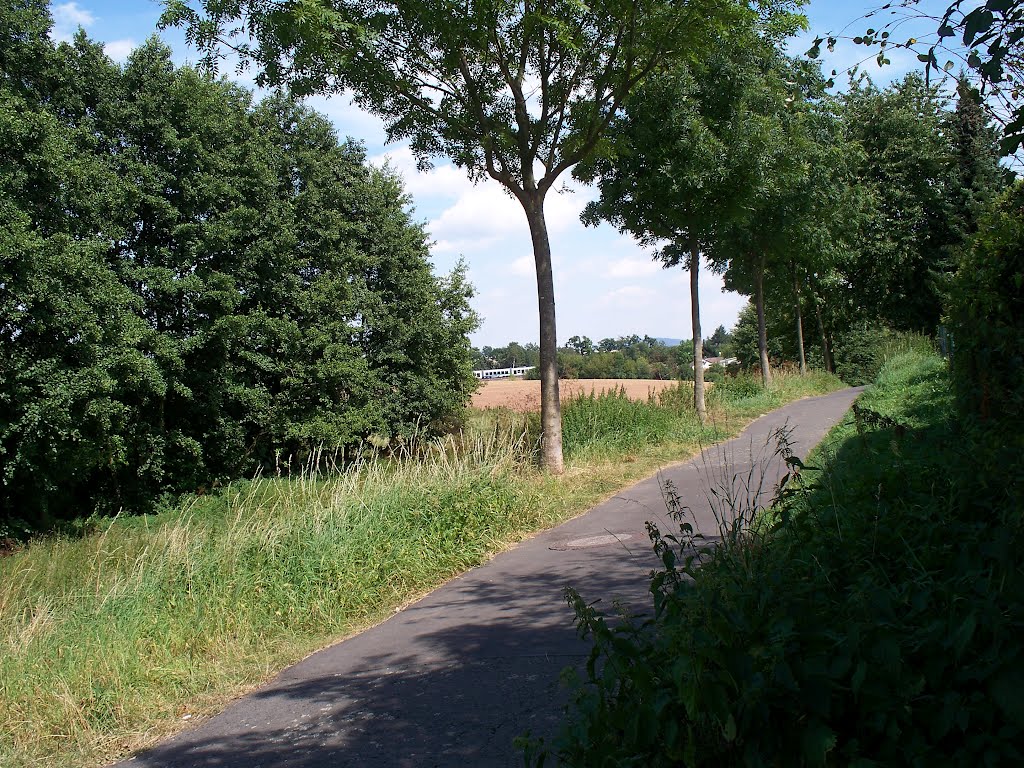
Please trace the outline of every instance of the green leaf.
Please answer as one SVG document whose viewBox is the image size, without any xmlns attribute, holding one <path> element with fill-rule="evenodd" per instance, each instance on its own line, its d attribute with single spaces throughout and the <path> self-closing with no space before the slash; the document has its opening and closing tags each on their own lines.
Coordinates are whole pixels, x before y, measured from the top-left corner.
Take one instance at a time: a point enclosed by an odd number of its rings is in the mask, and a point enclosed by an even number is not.
<svg viewBox="0 0 1024 768">
<path fill-rule="evenodd" d="M 737 733 L 737 725 L 734 716 L 730 713 L 723 727 L 723 737 L 726 741 L 731 743 L 736 739 Z"/>
<path fill-rule="evenodd" d="M 858 663 L 851 680 L 851 688 L 854 694 L 858 693 L 866 677 L 868 667 L 866 662 L 862 660 Z"/>
<path fill-rule="evenodd" d="M 1018 728 L 1024 727 L 1024 696 L 1020 695 L 1024 687 L 1024 678 L 1019 669 L 1005 674 L 998 674 L 988 687 L 993 699 L 1009 721 Z"/>
<path fill-rule="evenodd" d="M 963 40 L 964 44 L 970 46 L 979 33 L 987 31 L 992 25 L 994 18 L 993 14 L 989 9 L 982 7 L 972 11 L 964 18 L 964 25 Z"/>
<path fill-rule="evenodd" d="M 819 720 L 815 719 L 810 722 L 801 735 L 801 743 L 805 759 L 812 765 L 821 765 L 825 763 L 827 753 L 835 747 L 836 741 L 836 735 L 833 730 Z"/>
<path fill-rule="evenodd" d="M 972 639 L 977 625 L 977 621 L 974 614 L 970 614 L 961 624 L 954 633 L 952 639 L 953 647 L 958 658 L 962 655 L 964 651 Z"/>
</svg>

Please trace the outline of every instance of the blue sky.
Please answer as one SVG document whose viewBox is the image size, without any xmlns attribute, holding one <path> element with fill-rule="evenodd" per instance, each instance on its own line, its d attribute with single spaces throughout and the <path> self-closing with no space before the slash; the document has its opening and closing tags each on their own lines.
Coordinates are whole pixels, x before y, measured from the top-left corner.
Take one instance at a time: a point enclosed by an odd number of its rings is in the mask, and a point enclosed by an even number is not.
<svg viewBox="0 0 1024 768">
<path fill-rule="evenodd" d="M 494 181 L 472 185 L 463 172 L 439 158 L 431 171 L 419 174 L 407 146 L 387 145 L 381 122 L 350 105 L 347 97 L 311 98 L 310 104 L 331 118 L 340 135 L 363 140 L 373 163 L 387 163 L 402 174 L 414 204 L 414 218 L 424 221 L 433 239 L 432 256 L 437 271 L 448 272 L 460 257 L 466 261 L 477 295 L 472 303 L 484 321 L 473 337 L 474 344 L 498 346 L 510 341 L 535 342 L 538 338 L 535 283 L 529 234 L 522 209 Z M 665 270 L 652 260 L 650 252 L 609 226 L 586 228 L 579 222 L 579 213 L 594 193 L 566 179 L 567 192 L 549 194 L 546 208 L 552 244 L 560 343 L 577 334 L 595 339 L 633 334 L 683 338 L 691 336 L 687 275 L 679 268 Z M 109 56 L 123 62 L 134 46 L 157 33 L 173 48 L 179 64 L 197 59 L 179 30 L 155 31 L 162 6 L 154 0 L 77 0 L 51 3 L 55 39 L 68 39 L 80 25 L 94 39 L 104 43 Z M 804 52 L 815 35 L 836 32 L 851 22 L 851 35 L 878 24 L 878 17 L 862 22 L 858 18 L 878 5 L 858 1 L 814 0 L 805 8 L 811 31 L 790 43 L 791 52 Z M 720 324 L 730 329 L 747 298 L 723 291 L 720 277 L 702 273 L 702 326 L 707 336 Z M 892 64 L 880 72 L 870 57 L 863 68 L 881 83 L 920 66 L 911 52 L 891 54 Z M 826 70 L 847 68 L 868 56 L 866 50 L 842 41 L 826 61 Z M 940 12 L 946 2 L 922 0 L 920 8 Z M 909 26 L 900 33 L 920 34 Z"/>
</svg>

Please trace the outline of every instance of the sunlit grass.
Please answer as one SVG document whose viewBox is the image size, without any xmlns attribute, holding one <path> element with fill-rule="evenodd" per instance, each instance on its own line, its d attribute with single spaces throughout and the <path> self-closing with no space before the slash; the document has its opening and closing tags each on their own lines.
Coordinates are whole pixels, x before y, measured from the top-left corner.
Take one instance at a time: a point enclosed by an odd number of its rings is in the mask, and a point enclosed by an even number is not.
<svg viewBox="0 0 1024 768">
<path fill-rule="evenodd" d="M 45 538 L 0 561 L 0 766 L 95 765 L 151 742 L 181 726 L 184 717 L 212 712 L 229 698 L 317 648 L 380 620 L 400 605 L 533 532 L 570 518 L 627 484 L 739 428 L 751 417 L 791 399 L 837 388 L 834 378 L 781 376 L 769 393 L 740 382 L 716 388 L 709 425 L 701 426 L 688 403 L 687 387 L 635 405 L 616 394 L 579 400 L 565 406 L 567 473 L 555 479 L 536 468 L 537 417 L 502 411 L 471 414 L 464 432 L 387 458 L 370 458 L 342 472 L 240 482 L 215 495 L 198 497 L 161 515 L 111 520 L 84 538 Z"/>
</svg>

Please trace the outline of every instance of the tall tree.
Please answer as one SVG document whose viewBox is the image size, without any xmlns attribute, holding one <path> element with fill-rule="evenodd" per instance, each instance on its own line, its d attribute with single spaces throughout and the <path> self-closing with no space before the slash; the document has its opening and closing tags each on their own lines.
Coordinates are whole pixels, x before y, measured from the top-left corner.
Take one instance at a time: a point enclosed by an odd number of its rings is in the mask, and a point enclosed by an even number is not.
<svg viewBox="0 0 1024 768">
<path fill-rule="evenodd" d="M 344 3 L 300 2 L 278 5 L 259 0 L 201 0 L 199 12 L 183 0 L 167 0 L 163 23 L 187 25 L 190 40 L 209 52 L 207 61 L 213 64 L 223 45 L 258 63 L 262 83 L 289 84 L 299 93 L 349 91 L 358 105 L 384 119 L 390 140 L 408 139 L 422 166 L 433 156 L 446 155 L 475 180 L 490 176 L 522 204 L 530 229 L 536 265 L 541 348 L 543 459 L 548 470 L 559 474 L 563 467 L 557 368 L 556 318 L 551 257 L 544 207 L 545 198 L 560 176 L 593 151 L 630 91 L 667 61 L 702 58 L 712 40 L 756 11 L 738 0 L 691 0 L 687 2 L 599 0 L 589 5 L 565 0 L 514 3 L 491 0 L 471 0 L 454 6 L 443 0 L 356 0 Z"/>
<path fill-rule="evenodd" d="M 0 513 L 0 528 L 7 528 L 12 517 L 29 526 L 45 525 L 80 504 L 89 512 L 87 501 L 97 493 L 109 493 L 116 505 L 117 489 L 110 481 L 110 467 L 121 467 L 131 454 L 131 427 L 164 386 L 159 373 L 143 351 L 148 330 L 134 315 L 138 299 L 122 285 L 106 260 L 110 240 L 117 232 L 109 217 L 110 199 L 120 185 L 103 154 L 94 119 L 93 84 L 110 82 L 117 70 L 84 39 L 55 47 L 46 36 L 51 23 L 45 3 L 23 2 L 0 5 L 0 283 Z M 61 85 L 82 74 L 79 94 Z"/>
<path fill-rule="evenodd" d="M 854 174 L 861 157 L 861 149 L 850 140 L 835 100 L 823 97 L 823 80 L 814 68 L 804 68 L 804 79 L 809 87 L 808 98 L 797 103 L 804 136 L 800 144 L 804 162 L 812 170 L 800 178 L 790 190 L 790 217 L 787 223 L 788 242 L 781 259 L 776 297 L 781 303 L 789 295 L 793 310 L 797 352 L 801 372 L 806 372 L 804 301 L 822 276 L 830 274 L 850 250 L 855 242 L 864 202 Z M 827 362 L 828 353 L 822 352 Z"/>
<path fill-rule="evenodd" d="M 868 200 L 858 242 L 844 268 L 845 282 L 853 289 L 847 296 L 853 314 L 902 330 L 934 333 L 941 311 L 941 276 L 953 268 L 948 246 L 959 241 L 957 211 L 949 193 L 956 181 L 954 161 L 943 129 L 946 118 L 945 101 L 915 72 L 905 78 L 882 91 L 865 78 L 854 80 L 842 98 L 843 118 L 851 139 L 862 147 L 863 155 L 855 175 Z"/>
<path fill-rule="evenodd" d="M 791 249 L 807 239 L 806 229 L 818 226 L 816 218 L 823 208 L 813 179 L 818 169 L 814 165 L 815 145 L 812 129 L 814 106 L 808 99 L 820 87 L 818 73 L 778 54 L 764 59 L 758 77 L 750 78 L 740 114 L 744 118 L 743 136 L 733 160 L 738 168 L 734 181 L 746 191 L 736 215 L 725 220 L 710 250 L 711 259 L 724 267 L 726 287 L 752 296 L 757 319 L 759 358 L 763 386 L 767 387 L 772 382 L 766 318 L 766 281 L 774 280 L 792 259 Z"/>
<path fill-rule="evenodd" d="M 81 33 L 72 44 L 55 45 L 46 37 L 50 22 L 45 3 L 0 3 L 0 261 L 0 532 L 15 514 L 38 527 L 53 517 L 149 508 L 163 493 L 183 492 L 272 465 L 277 451 L 301 460 L 319 446 L 344 451 L 374 433 L 384 438 L 443 428 L 465 406 L 472 384 L 467 333 L 476 325 L 462 269 L 437 279 L 431 272 L 426 230 L 411 220 L 401 182 L 390 171 L 368 167 L 362 146 L 338 141 L 329 120 L 281 96 L 254 107 L 250 93 L 172 63 L 169 50 L 155 39 L 137 49 L 122 70 Z"/>
<path fill-rule="evenodd" d="M 763 86 L 765 63 L 777 57 L 775 34 L 792 31 L 798 20 L 787 13 L 732 32 L 711 57 L 675 68 L 671 73 L 644 85 L 627 101 L 624 114 L 610 125 L 607 143 L 610 150 L 580 164 L 573 173 L 584 181 L 597 181 L 601 195 L 584 210 L 584 221 L 591 224 L 603 219 L 632 234 L 643 244 L 656 247 L 655 256 L 669 266 L 684 264 L 689 270 L 694 383 L 694 407 L 701 419 L 706 416 L 698 278 L 702 252 L 715 256 L 717 268 L 724 269 L 729 262 L 724 249 L 715 247 L 729 223 L 747 205 L 755 187 L 750 182 L 761 148 L 760 124 L 750 115 L 747 103 Z"/>
<path fill-rule="evenodd" d="M 955 110 L 946 117 L 942 132 L 949 142 L 955 167 L 950 193 L 954 210 L 959 226 L 959 235 L 963 242 L 977 233 L 979 220 L 990 208 L 993 202 L 1007 186 L 1013 175 L 999 164 L 999 134 L 984 106 L 981 93 L 962 75 L 957 82 Z"/>
</svg>

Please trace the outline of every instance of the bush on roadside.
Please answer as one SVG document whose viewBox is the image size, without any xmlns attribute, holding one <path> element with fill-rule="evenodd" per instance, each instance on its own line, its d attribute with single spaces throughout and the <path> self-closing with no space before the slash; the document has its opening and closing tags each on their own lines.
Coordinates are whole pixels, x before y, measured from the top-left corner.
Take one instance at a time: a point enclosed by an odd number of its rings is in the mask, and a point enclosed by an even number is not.
<svg viewBox="0 0 1024 768">
<path fill-rule="evenodd" d="M 1024 572 L 1016 556 L 1024 542 L 1018 511 L 979 491 L 985 471 L 1021 471 L 1021 464 L 1000 468 L 974 466 L 951 411 L 948 376 L 941 359 L 917 352 L 895 358 L 884 367 L 877 386 L 861 397 L 859 425 L 850 416 L 829 442 L 830 470 L 807 487 L 795 483 L 775 511 L 779 522 L 772 533 L 751 534 L 698 556 L 685 521 L 676 540 L 651 529 L 664 568 L 652 576 L 653 619 L 609 619 L 575 593 L 569 594 L 581 633 L 593 640 L 593 649 L 564 729 L 549 745 L 532 744 L 528 756 L 539 765 L 545 755 L 571 766 L 732 766 L 1011 765 L 1024 761 Z"/>
<path fill-rule="evenodd" d="M 964 252 L 951 287 L 947 317 L 953 340 L 953 376 L 960 415 L 973 428 L 983 434 L 998 435 L 995 439 L 979 441 L 988 453 L 988 460 L 997 466 L 1020 456 L 1024 449 L 1024 287 L 1024 185 L 1018 183 L 1007 192 L 987 219 L 983 220 L 972 247 Z M 1016 493 L 1019 502 L 1021 490 L 1018 486 Z M 1012 479 L 1004 473 L 999 473 L 1006 480 Z"/>
<path fill-rule="evenodd" d="M 330 121 L 289 96 L 271 95 L 257 104 L 243 89 L 173 63 L 170 49 L 154 38 L 134 49 L 122 67 L 82 34 L 69 44 L 51 41 L 48 3 L 19 1 L 0 5 L 0 416 L 0 536 L 22 537 L 92 513 L 151 512 L 168 496 L 201 491 L 291 462 L 297 469 L 321 448 L 355 452 L 365 439 L 407 439 L 420 432 L 443 433 L 455 425 L 474 388 L 467 336 L 477 325 L 463 266 L 442 277 L 433 273 L 426 229 L 412 218 L 400 179 L 392 170 L 371 167 L 361 144 L 338 140 Z"/>
<path fill-rule="evenodd" d="M 708 398 L 714 402 L 731 402 L 746 398 L 759 396 L 763 391 L 760 374 L 752 371 L 748 371 L 725 377 L 720 381 L 714 382 L 715 386 L 711 388 Z"/>
<path fill-rule="evenodd" d="M 842 380 L 852 386 L 860 386 L 870 384 L 875 380 L 886 361 L 895 355 L 903 352 L 915 350 L 930 352 L 934 345 L 926 335 L 894 331 L 884 326 L 861 323 L 837 338 L 834 350 L 836 373 Z"/>
<path fill-rule="evenodd" d="M 566 403 L 562 411 L 563 425 L 563 445 L 566 456 L 571 458 L 585 449 L 599 444 L 624 450 L 633 450 L 666 439 L 681 416 L 686 413 L 686 405 L 668 400 L 659 401 L 650 399 L 646 401 L 629 399 L 623 387 L 615 390 L 573 398 Z"/>
</svg>

